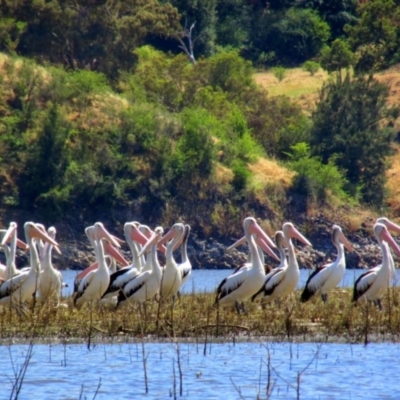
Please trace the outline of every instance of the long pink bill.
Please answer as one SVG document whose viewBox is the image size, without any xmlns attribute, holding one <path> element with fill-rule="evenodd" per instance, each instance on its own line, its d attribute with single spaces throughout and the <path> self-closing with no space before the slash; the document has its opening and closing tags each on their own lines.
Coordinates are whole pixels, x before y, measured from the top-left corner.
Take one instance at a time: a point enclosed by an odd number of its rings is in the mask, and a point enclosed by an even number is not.
<svg viewBox="0 0 400 400">
<path fill-rule="evenodd" d="M 400 249 L 399 247 L 385 226 L 383 227 L 380 234 L 382 240 L 385 240 L 395 252 L 396 254 L 400 256 Z"/>
<path fill-rule="evenodd" d="M 144 228 L 144 232 L 140 231 L 143 235 L 147 238 L 145 243 L 144 244 L 145 245 L 149 239 L 153 236 L 154 232 L 148 226 L 144 225 L 145 229 Z M 157 245 L 157 249 L 163 253 L 164 255 L 166 251 L 166 247 L 162 244 L 158 243 Z M 132 237 L 132 233 L 131 236 L 132 240 L 136 240 Z M 144 243 L 140 243 L 142 244 Z M 143 225 L 142 226 L 143 228 Z"/>
<path fill-rule="evenodd" d="M 107 240 L 113 245 L 118 248 L 121 247 L 120 245 L 113 235 L 111 235 L 103 225 L 102 223 L 95 223 L 95 234 L 97 237 L 97 239 L 101 239 L 103 238 Z"/>
<path fill-rule="evenodd" d="M 5 232 L 2 239 L 1 244 L 1 245 L 5 245 L 6 243 L 11 242 L 12 238 L 13 235 L 17 233 L 16 232 L 17 226 L 14 224 L 10 225 L 10 226 Z"/>
<path fill-rule="evenodd" d="M 267 244 L 263 239 L 258 236 L 256 236 L 255 241 L 256 243 L 260 248 L 274 259 L 279 262 L 281 261 L 279 258 Z"/>
<path fill-rule="evenodd" d="M 129 263 L 123 256 L 114 246 L 107 242 L 104 243 L 104 248 L 107 253 L 123 266 L 127 266 L 130 265 Z"/>
<path fill-rule="evenodd" d="M 228 250 L 226 251 L 229 251 L 245 243 L 246 243 L 246 237 L 244 236 L 238 240 L 226 249 Z"/>
<path fill-rule="evenodd" d="M 28 244 L 27 244 L 23 241 L 17 238 L 17 246 L 23 250 L 28 250 L 29 248 Z"/>
<path fill-rule="evenodd" d="M 310 246 L 312 246 L 312 244 L 293 226 L 290 226 L 289 231 L 291 237 L 297 239 L 304 244 Z"/>
<path fill-rule="evenodd" d="M 44 232 L 33 224 L 29 226 L 28 231 L 30 237 L 33 237 L 41 239 L 46 242 L 51 244 L 56 247 L 59 247 L 59 244 L 46 233 Z"/>
<path fill-rule="evenodd" d="M 75 281 L 81 281 L 88 273 L 97 269 L 98 267 L 98 263 L 97 261 L 95 262 L 85 269 L 75 276 Z"/>
<path fill-rule="evenodd" d="M 400 226 L 394 223 L 387 218 L 385 218 L 385 222 L 384 224 L 388 229 L 397 232 L 395 233 L 400 233 Z"/>
<path fill-rule="evenodd" d="M 132 240 L 142 245 L 144 245 L 146 244 L 148 240 L 144 234 L 135 226 L 133 226 L 131 230 L 131 236 Z"/>
<path fill-rule="evenodd" d="M 275 243 L 272 240 L 256 222 L 254 222 L 250 225 L 249 229 L 249 233 L 258 235 L 259 237 L 263 239 L 270 248 L 275 249 L 276 247 Z"/>
<path fill-rule="evenodd" d="M 344 232 L 340 231 L 339 236 L 339 238 L 341 242 L 349 252 L 354 252 L 354 249 L 351 244 L 347 239 L 343 233 Z"/>
<path fill-rule="evenodd" d="M 151 238 L 150 238 L 140 251 L 139 256 L 140 257 L 150 251 L 150 249 L 160 241 L 160 236 L 162 235 L 155 233 L 154 232 Z"/>
<path fill-rule="evenodd" d="M 121 239 L 114 235 L 111 235 L 115 241 L 121 245 L 125 243 L 126 242 L 122 239 Z"/>
</svg>

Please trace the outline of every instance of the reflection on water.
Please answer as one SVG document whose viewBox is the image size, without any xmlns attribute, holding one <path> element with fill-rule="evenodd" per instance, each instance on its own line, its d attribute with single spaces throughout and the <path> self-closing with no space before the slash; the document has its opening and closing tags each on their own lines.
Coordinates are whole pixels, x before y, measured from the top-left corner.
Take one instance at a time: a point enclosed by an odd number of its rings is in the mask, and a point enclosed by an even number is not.
<svg viewBox="0 0 400 400">
<path fill-rule="evenodd" d="M 376 343 L 367 345 L 298 343 L 252 342 L 235 342 L 237 343 L 208 344 L 204 350 L 204 343 L 179 343 L 179 365 L 177 346 L 170 343 L 144 343 L 144 351 L 147 364 L 148 394 L 145 395 L 142 343 L 108 344 L 98 344 L 89 351 L 85 345 L 75 344 L 34 344 L 33 355 L 27 370 L 19 399 L 63 399 L 94 398 L 98 386 L 97 399 L 163 399 L 173 397 L 174 389 L 180 399 L 244 399 L 266 398 L 266 389 L 270 375 L 269 385 L 272 399 L 295 399 L 299 389 L 301 399 L 398 399 L 398 385 L 400 348 L 398 344 L 386 343 Z M 29 345 L 0 346 L 0 385 L 3 398 L 8 398 L 14 380 L 12 366 L 18 369 L 23 364 Z M 182 385 L 183 397 L 179 396 L 180 381 L 179 368 L 182 373 Z"/>
<path fill-rule="evenodd" d="M 201 292 L 211 292 L 215 291 L 219 284 L 224 278 L 232 273 L 232 270 L 228 269 L 222 270 L 193 270 L 188 280 L 182 290 L 183 293 Z M 352 287 L 358 276 L 367 271 L 363 269 L 346 270 L 344 278 L 339 286 L 344 287 Z M 69 286 L 63 290 L 63 296 L 71 295 L 73 291 L 73 281 L 78 272 L 79 271 L 66 270 L 68 271 L 62 271 L 64 280 Z M 300 269 L 300 280 L 298 286 L 299 289 L 304 287 L 309 275 L 313 271 L 311 270 Z M 395 282 L 400 281 L 400 270 L 396 270 Z"/>
</svg>

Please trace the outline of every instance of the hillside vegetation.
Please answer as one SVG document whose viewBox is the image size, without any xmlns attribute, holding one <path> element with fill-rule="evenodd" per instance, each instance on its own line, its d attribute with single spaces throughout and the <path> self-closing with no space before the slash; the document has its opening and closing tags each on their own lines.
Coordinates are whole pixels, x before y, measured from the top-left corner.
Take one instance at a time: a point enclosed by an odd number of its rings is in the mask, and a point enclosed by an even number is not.
<svg viewBox="0 0 400 400">
<path fill-rule="evenodd" d="M 397 215 L 397 134 L 399 130 L 396 63 L 400 58 L 399 6 L 396 1 L 373 0 L 369 2 L 273 1 L 215 0 L 204 2 L 180 0 L 162 1 L 104 0 L 85 3 L 76 0 L 39 2 L 3 0 L 0 10 L 0 137 L 0 204 L 3 220 L 33 218 L 49 223 L 62 221 L 80 229 L 88 222 L 98 218 L 119 221 L 134 219 L 167 226 L 180 219 L 192 224 L 200 236 L 226 237 L 238 233 L 244 216 L 254 213 L 275 230 L 285 218 L 300 221 L 306 215 L 323 212 L 353 227 L 357 225 L 350 215 L 364 215 L 378 210 Z"/>
</svg>

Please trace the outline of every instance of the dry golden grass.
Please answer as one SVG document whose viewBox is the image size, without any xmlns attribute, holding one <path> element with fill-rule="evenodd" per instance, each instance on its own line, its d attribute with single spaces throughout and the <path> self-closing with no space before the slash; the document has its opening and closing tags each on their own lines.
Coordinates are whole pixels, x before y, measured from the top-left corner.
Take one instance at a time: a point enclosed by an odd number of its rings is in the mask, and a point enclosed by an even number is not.
<svg viewBox="0 0 400 400">
<path fill-rule="evenodd" d="M 152 340 L 163 338 L 191 338 L 197 340 L 211 340 L 215 338 L 226 340 L 233 336 L 240 335 L 248 339 L 271 336 L 281 340 L 293 337 L 305 340 L 312 340 L 316 337 L 323 340 L 334 340 L 338 338 L 352 342 L 366 342 L 370 340 L 398 340 L 400 329 L 400 288 L 392 288 L 383 298 L 384 310 L 380 311 L 372 305 L 362 304 L 355 307 L 351 301 L 351 289 L 336 289 L 330 293 L 328 303 L 324 304 L 318 296 L 305 303 L 299 301 L 300 294 L 297 290 L 293 296 L 282 300 L 280 305 L 271 304 L 261 307 L 259 303 L 246 302 L 247 314 L 238 314 L 230 307 L 215 307 L 213 294 L 200 294 L 182 295 L 173 308 L 170 301 L 160 304 L 156 302 L 149 302 L 139 307 L 136 303 L 119 310 L 85 306 L 79 310 L 71 307 L 71 299 L 64 300 L 69 306 L 53 309 L 45 306 L 36 308 L 25 317 L 18 316 L 14 311 L 4 308 L 0 310 L 0 340 L 34 339 L 39 341 L 50 340 L 80 340 L 89 343 L 112 339 L 124 340 L 148 337 Z"/>
<path fill-rule="evenodd" d="M 215 163 L 215 174 L 214 176 L 217 184 L 224 185 L 228 185 L 233 179 L 234 175 L 231 169 L 228 168 L 219 163 Z"/>
<path fill-rule="evenodd" d="M 295 173 L 291 171 L 279 164 L 277 160 L 271 159 L 260 158 L 254 163 L 248 165 L 248 169 L 252 172 L 252 185 L 256 187 L 264 187 L 269 184 L 274 184 L 282 186 L 283 188 L 287 188 L 290 184 L 293 177 Z"/>
<path fill-rule="evenodd" d="M 324 82 L 328 77 L 327 73 L 321 69 L 313 76 L 309 73 L 304 71 L 300 68 L 295 68 L 291 69 L 288 69 L 286 76 L 281 82 L 275 77 L 272 71 L 260 72 L 256 73 L 254 77 L 256 82 L 266 88 L 270 96 L 285 95 L 289 97 L 301 106 L 304 111 L 308 113 L 312 111 L 315 107 L 316 102 L 318 98 L 318 92 Z"/>
</svg>

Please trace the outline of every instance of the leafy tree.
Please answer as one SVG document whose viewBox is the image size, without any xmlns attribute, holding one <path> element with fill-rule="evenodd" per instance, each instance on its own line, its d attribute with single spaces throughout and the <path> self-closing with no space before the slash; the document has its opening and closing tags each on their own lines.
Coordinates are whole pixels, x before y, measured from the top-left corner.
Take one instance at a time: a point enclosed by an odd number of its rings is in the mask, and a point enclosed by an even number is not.
<svg viewBox="0 0 400 400">
<path fill-rule="evenodd" d="M 371 76 L 367 78 L 361 77 L 352 79 L 348 73 L 344 78 L 339 74 L 336 79 L 325 84 L 321 91 L 319 102 L 315 111 L 312 116 L 311 143 L 312 154 L 321 158 L 322 163 L 327 163 L 334 157 L 337 166 L 346 172 L 346 177 L 349 182 L 349 192 L 354 195 L 361 189 L 362 200 L 380 207 L 384 199 L 384 190 L 386 163 L 387 156 L 391 154 L 391 141 L 393 136 L 390 130 L 382 127 L 383 119 L 389 115 L 386 106 L 386 100 L 388 93 L 388 87 L 378 81 Z"/>
<path fill-rule="evenodd" d="M 286 66 L 297 65 L 316 56 L 325 43 L 329 40 L 330 34 L 329 25 L 321 19 L 317 12 L 307 9 L 292 7 L 293 8 L 264 12 L 254 16 L 253 27 L 251 31 L 250 40 L 251 46 L 244 52 L 245 56 L 259 62 L 261 56 L 266 59 L 269 65 L 278 64 Z"/>
<path fill-rule="evenodd" d="M 244 0 L 218 0 L 216 8 L 218 22 L 216 26 L 216 36 L 217 34 L 216 43 L 220 46 L 230 46 L 239 49 L 243 49 L 247 44 L 251 27 L 251 8 L 248 1 Z"/>
<path fill-rule="evenodd" d="M 41 131 L 40 131 L 36 140 L 31 146 L 28 158 L 25 165 L 25 170 L 20 179 L 19 187 L 20 199 L 19 203 L 26 208 L 31 209 L 38 205 L 36 201 L 40 201 L 40 196 L 45 194 L 58 185 L 62 179 L 68 163 L 67 152 L 65 148 L 66 143 L 70 130 L 69 124 L 60 116 L 57 104 L 52 104 L 49 109 Z"/>
<path fill-rule="evenodd" d="M 337 39 L 332 43 L 331 47 L 327 46 L 324 47 L 321 52 L 320 62 L 322 67 L 329 72 L 338 71 L 349 68 L 354 64 L 355 57 L 350 48 L 349 43 L 341 39 Z"/>
<path fill-rule="evenodd" d="M 17 0 L 13 2 L 8 2 L 8 7 L 3 9 L 3 18 L 12 18 L 26 25 L 18 43 L 16 50 L 19 54 L 30 57 L 35 57 L 65 66 L 71 69 L 89 69 L 105 73 L 110 78 L 115 79 L 121 70 L 131 70 L 135 60 L 134 49 L 143 43 L 147 34 L 170 36 L 179 29 L 179 16 L 176 9 L 169 4 L 161 4 L 156 0 L 97 0 L 86 2 L 75 0 L 26 1 Z"/>
<path fill-rule="evenodd" d="M 341 200 L 348 198 L 344 190 L 347 182 L 343 174 L 335 164 L 334 159 L 330 159 L 327 164 L 323 164 L 319 158 L 311 155 L 310 147 L 307 143 L 301 142 L 291 146 L 291 150 L 287 153 L 288 159 L 287 165 L 297 173 L 294 177 L 292 183 L 292 189 L 297 193 L 305 196 L 312 201 L 326 201 L 329 194 L 333 194 Z"/>
<path fill-rule="evenodd" d="M 310 76 L 314 76 L 316 72 L 318 72 L 320 65 L 319 63 L 311 60 L 309 60 L 305 62 L 302 67 L 304 71 L 308 72 L 312 75 Z"/>
<path fill-rule="evenodd" d="M 400 2 L 397 0 L 372 0 L 365 2 L 360 2 L 357 11 L 359 17 L 358 24 L 351 26 L 349 25 L 345 26 L 345 31 L 349 36 L 349 40 L 353 50 L 356 52 L 357 60 L 355 67 L 356 71 L 361 73 L 385 68 L 392 62 L 397 62 L 400 58 Z"/>
<path fill-rule="evenodd" d="M 357 4 L 357 0 L 301 0 L 297 4 L 298 7 L 311 9 L 317 11 L 324 21 L 329 24 L 331 31 L 331 38 L 334 40 L 344 35 L 343 27 L 347 24 L 352 25 L 357 22 L 356 10 Z"/>
</svg>

